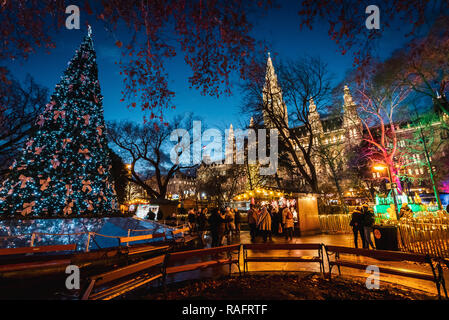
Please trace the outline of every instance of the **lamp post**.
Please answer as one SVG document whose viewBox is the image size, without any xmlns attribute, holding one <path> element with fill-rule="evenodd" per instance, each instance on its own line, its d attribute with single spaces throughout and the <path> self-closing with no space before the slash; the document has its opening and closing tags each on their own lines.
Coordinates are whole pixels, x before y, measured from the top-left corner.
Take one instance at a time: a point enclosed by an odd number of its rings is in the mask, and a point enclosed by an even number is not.
<svg viewBox="0 0 449 320">
<path fill-rule="evenodd" d="M 389 181 L 390 181 L 390 186 L 393 192 L 393 197 L 395 209 L 396 219 L 399 220 L 398 209 L 397 200 L 396 196 L 397 196 L 396 192 L 396 188 L 393 188 L 393 184 L 391 172 L 391 169 L 389 165 L 379 164 L 378 164 L 373 167 L 373 169 L 376 171 L 383 171 L 386 169 L 387 169 Z"/>
<path fill-rule="evenodd" d="M 132 182 L 128 181 L 128 202 L 132 201 L 131 200 L 131 183 Z M 132 166 L 131 164 L 126 164 L 126 169 L 127 167 L 129 177 L 131 178 L 132 174 L 131 170 Z"/>
</svg>

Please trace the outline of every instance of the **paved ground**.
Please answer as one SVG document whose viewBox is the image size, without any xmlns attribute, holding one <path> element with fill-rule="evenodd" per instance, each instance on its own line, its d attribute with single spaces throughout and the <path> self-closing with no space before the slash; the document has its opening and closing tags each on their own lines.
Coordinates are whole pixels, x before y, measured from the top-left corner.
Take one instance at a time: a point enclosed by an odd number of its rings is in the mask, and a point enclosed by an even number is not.
<svg viewBox="0 0 449 320">
<path fill-rule="evenodd" d="M 296 237 L 291 241 L 286 241 L 284 237 L 272 236 L 272 243 L 323 243 L 329 245 L 353 246 L 352 234 L 321 234 L 319 235 Z M 315 271 L 319 272 L 319 265 L 315 263 L 249 263 L 249 272 L 265 272 L 302 271 Z M 435 285 L 431 282 L 417 279 L 413 279 L 390 275 L 381 274 L 380 281 L 382 287 L 382 281 L 394 283 L 411 287 L 431 293 L 436 294 L 437 292 Z M 411 269 L 422 272 L 431 273 L 430 267 L 414 263 L 402 262 L 381 262 L 373 259 L 360 257 L 351 257 L 356 261 L 364 263 L 368 263 L 379 266 L 391 266 L 401 268 Z M 229 267 L 223 267 L 221 268 L 211 268 L 204 270 L 192 272 L 188 274 L 179 274 L 172 278 L 167 279 L 173 281 L 180 281 L 190 279 L 205 277 L 211 277 L 228 273 Z M 277 256 L 282 255 L 316 255 L 316 252 L 295 250 L 277 252 L 274 250 L 270 253 Z M 368 274 L 360 270 L 342 267 L 341 269 L 342 275 L 360 277 L 366 277 Z M 231 243 L 251 243 L 250 237 L 248 231 L 242 231 L 240 236 L 236 236 L 231 239 Z M 447 284 L 449 280 L 449 272 L 445 269 L 445 277 Z M 238 272 L 238 268 L 233 266 L 232 272 Z M 335 268 L 332 273 L 338 274 L 338 270 Z M 261 236 L 255 242 L 262 242 Z M 248 255 L 258 255 L 256 251 Z M 209 239 L 207 239 L 207 247 L 209 247 Z M 327 263 L 324 270 L 328 270 Z"/>
</svg>

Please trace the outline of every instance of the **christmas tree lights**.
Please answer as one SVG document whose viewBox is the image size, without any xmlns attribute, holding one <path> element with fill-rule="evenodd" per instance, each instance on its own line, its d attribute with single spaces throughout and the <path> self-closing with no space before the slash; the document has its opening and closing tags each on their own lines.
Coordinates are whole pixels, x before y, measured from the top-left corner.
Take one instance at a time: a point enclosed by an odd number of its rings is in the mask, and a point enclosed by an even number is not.
<svg viewBox="0 0 449 320">
<path fill-rule="evenodd" d="M 43 113 L 38 117 L 36 124 L 38 128 L 35 134 L 29 138 L 25 145 L 21 157 L 12 164 L 12 174 L 3 184 L 0 190 L 0 213 L 4 215 L 43 216 L 94 215 L 111 214 L 116 208 L 116 200 L 112 178 L 110 174 L 111 164 L 104 123 L 102 99 L 98 77 L 98 72 L 90 27 L 88 34 L 70 62 Z"/>
</svg>

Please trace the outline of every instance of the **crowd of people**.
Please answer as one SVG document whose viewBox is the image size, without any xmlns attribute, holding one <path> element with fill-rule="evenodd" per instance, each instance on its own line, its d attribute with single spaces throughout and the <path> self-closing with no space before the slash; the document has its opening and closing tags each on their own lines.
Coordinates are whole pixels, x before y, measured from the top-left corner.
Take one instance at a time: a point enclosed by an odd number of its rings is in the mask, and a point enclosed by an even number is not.
<svg viewBox="0 0 449 320">
<path fill-rule="evenodd" d="M 232 209 L 227 207 L 224 209 L 212 208 L 209 216 L 208 208 L 200 209 L 190 209 L 187 216 L 187 221 L 192 232 L 197 233 L 203 245 L 205 245 L 205 235 L 208 230 L 211 236 L 212 241 L 211 246 L 215 247 L 223 245 L 223 239 L 226 238 L 229 245 L 231 242 L 231 238 L 240 235 L 241 215 L 237 209 Z"/>
<path fill-rule="evenodd" d="M 210 210 L 210 215 L 207 208 L 201 209 L 189 209 L 187 216 L 187 222 L 191 231 L 197 233 L 203 245 L 205 245 L 205 234 L 209 230 L 211 241 L 211 247 L 216 247 L 226 244 L 231 244 L 233 238 L 239 237 L 241 228 L 242 218 L 241 213 L 236 209 L 227 207 L 222 209 L 218 208 L 214 208 Z M 250 204 L 250 209 L 247 214 L 248 224 L 250 229 L 251 241 L 256 241 L 256 238 L 260 236 L 264 242 L 272 241 L 272 235 L 284 235 L 286 240 L 292 240 L 294 228 L 294 217 L 289 208 L 285 206 L 280 208 L 271 206 L 259 205 Z"/>
<path fill-rule="evenodd" d="M 271 206 L 258 206 L 251 204 L 248 213 L 248 222 L 250 230 L 251 241 L 256 241 L 256 237 L 260 235 L 263 239 L 263 242 L 267 242 L 268 238 L 272 242 L 272 235 L 284 235 L 286 240 L 293 240 L 294 218 L 292 211 L 286 206 L 280 208 Z"/>
</svg>

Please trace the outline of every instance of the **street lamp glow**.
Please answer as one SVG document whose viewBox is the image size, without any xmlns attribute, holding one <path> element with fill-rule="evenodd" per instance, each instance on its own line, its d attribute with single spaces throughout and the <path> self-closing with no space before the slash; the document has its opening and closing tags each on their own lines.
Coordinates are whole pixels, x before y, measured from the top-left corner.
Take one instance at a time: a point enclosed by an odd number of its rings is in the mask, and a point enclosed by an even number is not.
<svg viewBox="0 0 449 320">
<path fill-rule="evenodd" d="M 376 165 L 372 168 L 376 171 L 382 171 L 388 168 L 384 165 Z"/>
</svg>

